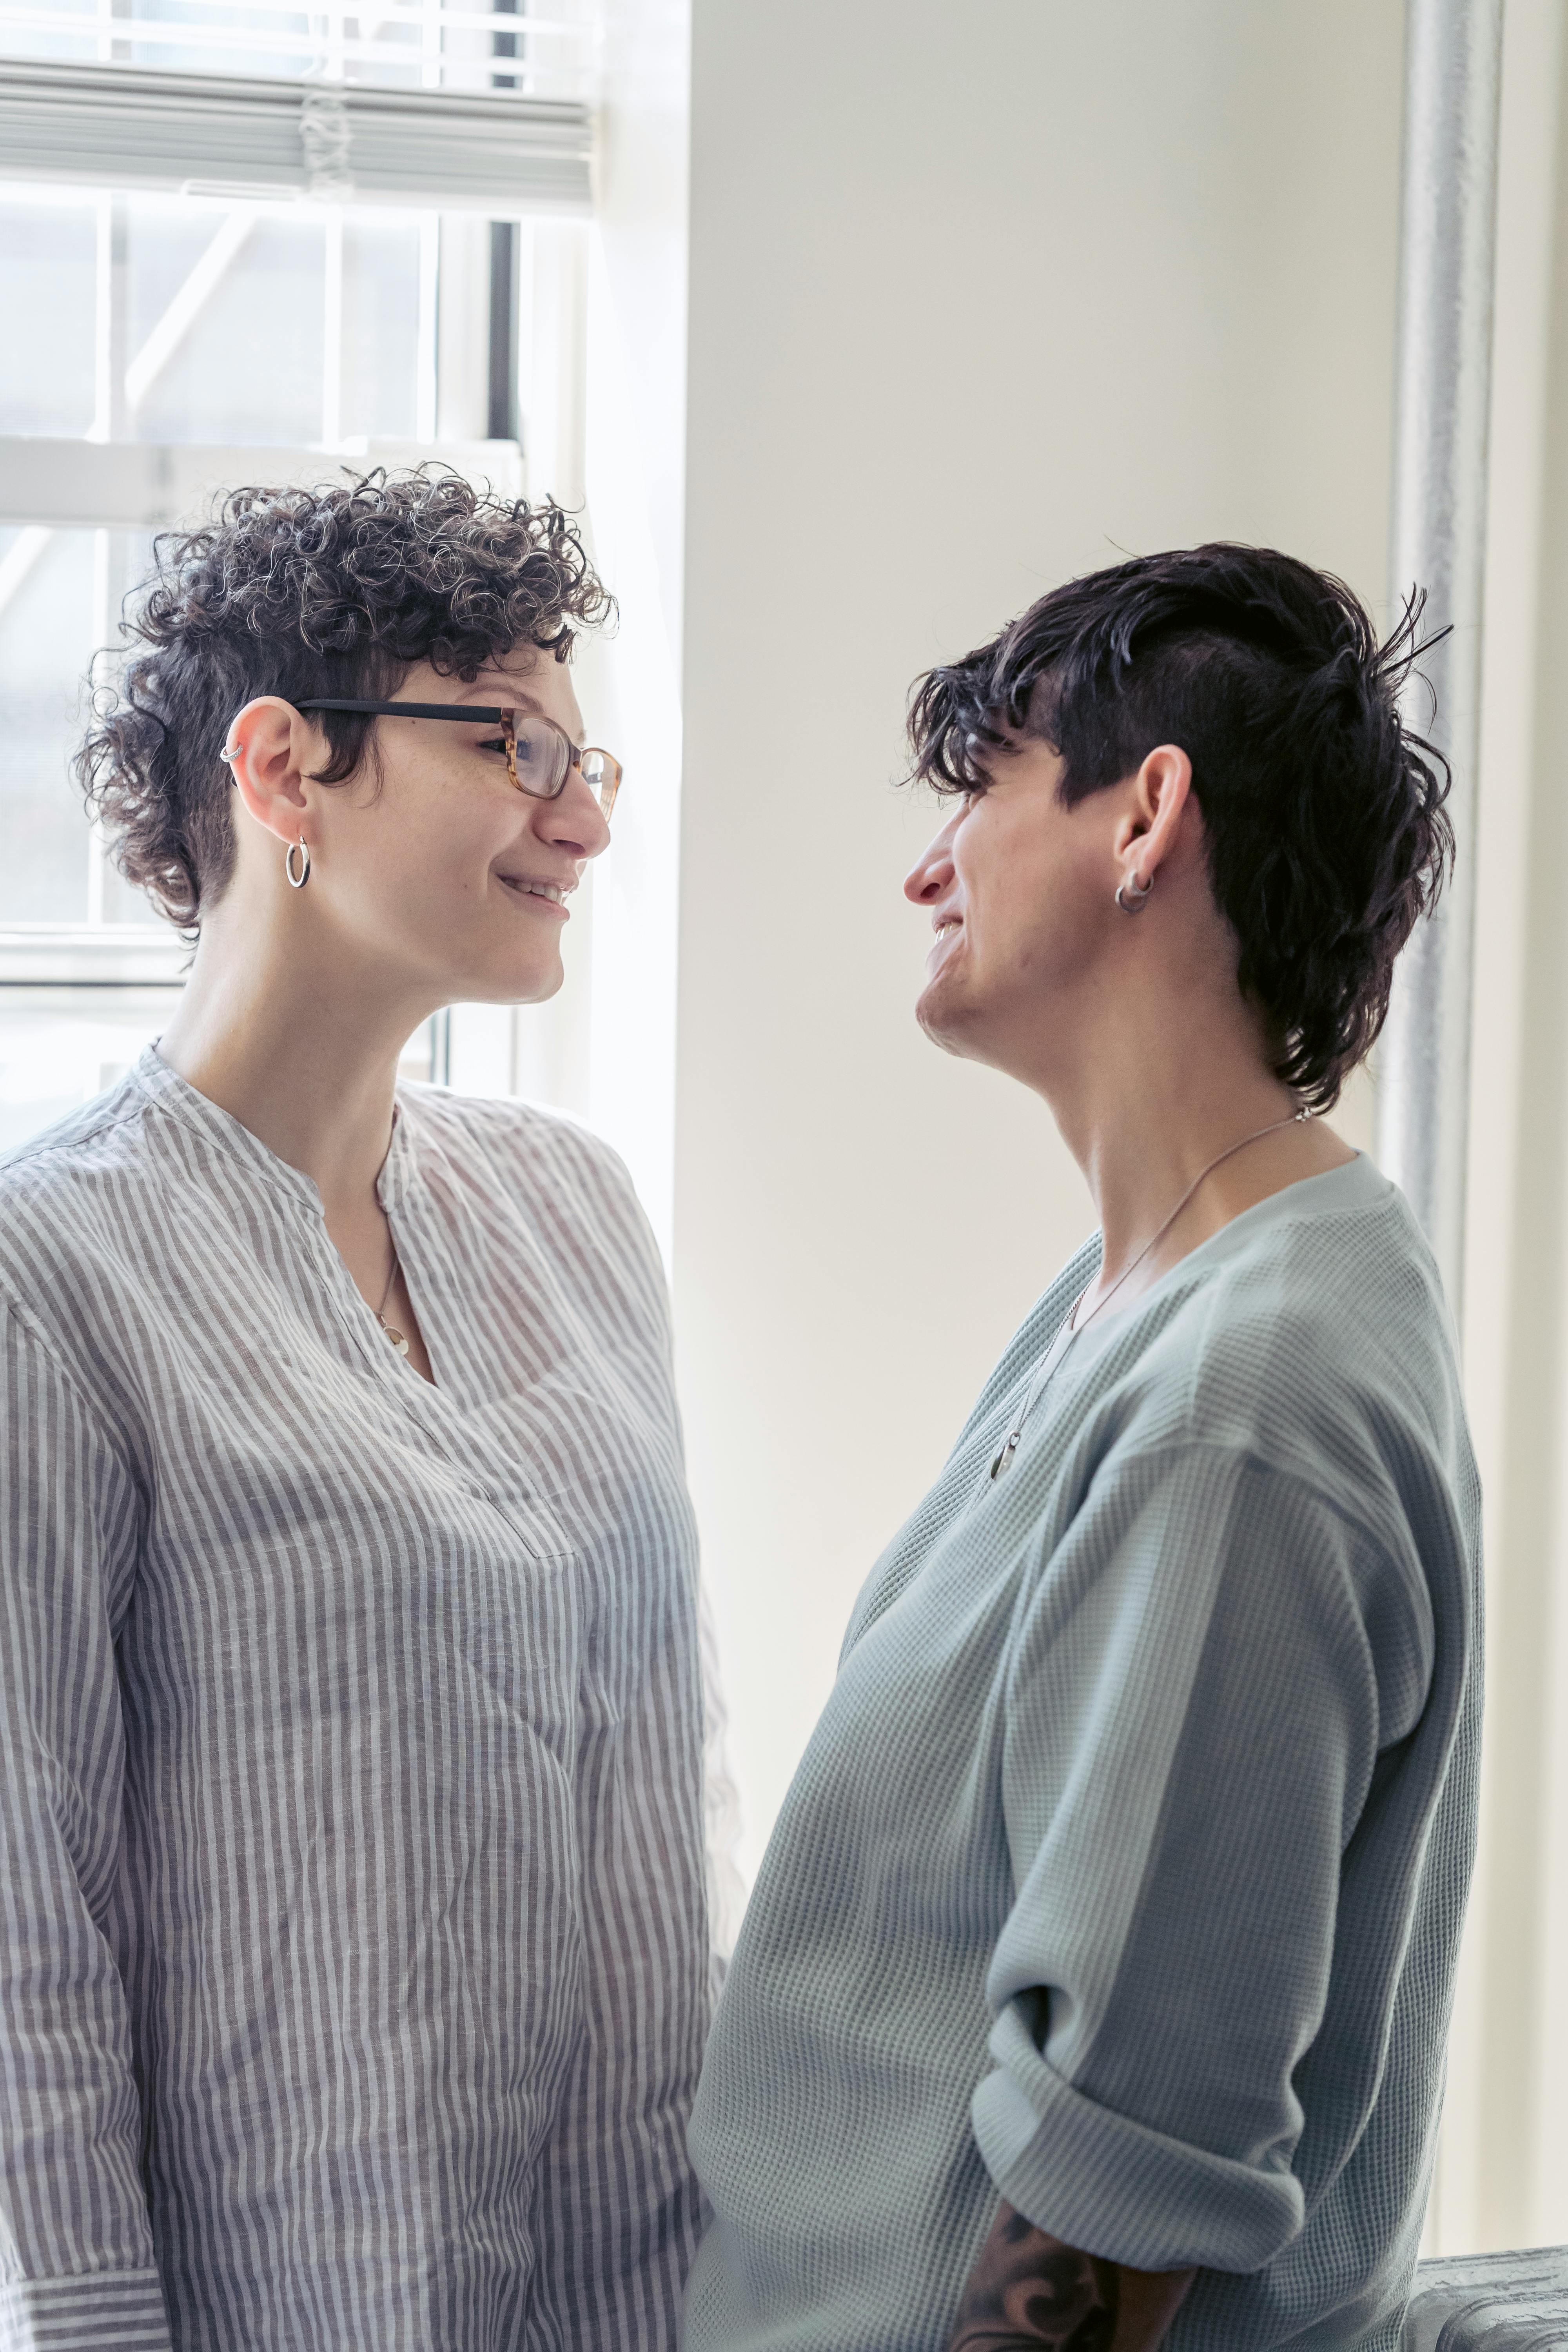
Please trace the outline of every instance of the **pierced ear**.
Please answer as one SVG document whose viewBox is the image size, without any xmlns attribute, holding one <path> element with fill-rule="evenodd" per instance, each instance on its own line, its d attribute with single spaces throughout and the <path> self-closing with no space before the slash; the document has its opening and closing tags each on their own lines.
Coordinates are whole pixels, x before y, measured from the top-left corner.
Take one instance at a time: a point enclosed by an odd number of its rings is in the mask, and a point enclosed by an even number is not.
<svg viewBox="0 0 1568 2352">
<path fill-rule="evenodd" d="M 315 750 L 314 732 L 300 713 L 279 697 L 263 697 L 249 702 L 230 723 L 226 749 L 230 775 L 247 815 L 284 842 L 299 839 L 301 820 L 308 809 L 307 768 Z"/>
<path fill-rule="evenodd" d="M 1136 813 L 1128 823 L 1127 842 L 1143 836 L 1142 869 L 1151 874 L 1172 848 L 1191 793 L 1192 765 L 1189 755 L 1178 746 L 1166 744 L 1154 747 L 1141 764 L 1136 780 Z"/>
</svg>

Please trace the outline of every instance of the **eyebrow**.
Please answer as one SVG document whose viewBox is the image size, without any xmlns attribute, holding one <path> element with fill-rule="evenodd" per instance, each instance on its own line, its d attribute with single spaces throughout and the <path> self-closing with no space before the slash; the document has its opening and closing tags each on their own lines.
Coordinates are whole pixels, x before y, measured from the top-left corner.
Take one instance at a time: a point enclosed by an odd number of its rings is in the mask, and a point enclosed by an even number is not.
<svg viewBox="0 0 1568 2352">
<path fill-rule="evenodd" d="M 459 698 L 451 705 L 453 709 L 479 708 L 482 709 L 509 708 L 520 709 L 526 708 L 540 716 L 547 716 L 536 698 L 510 687 L 502 694 L 479 699 L 477 696 L 472 705 L 463 698 Z"/>
<path fill-rule="evenodd" d="M 536 716 L 550 717 L 537 698 L 525 692 L 510 688 L 499 704 L 492 703 L 470 706 L 460 700 L 450 707 L 457 709 L 474 707 L 527 709 Z M 586 739 L 585 722 L 579 716 L 579 723 L 574 730 L 565 730 L 579 750 L 585 748 Z"/>
</svg>

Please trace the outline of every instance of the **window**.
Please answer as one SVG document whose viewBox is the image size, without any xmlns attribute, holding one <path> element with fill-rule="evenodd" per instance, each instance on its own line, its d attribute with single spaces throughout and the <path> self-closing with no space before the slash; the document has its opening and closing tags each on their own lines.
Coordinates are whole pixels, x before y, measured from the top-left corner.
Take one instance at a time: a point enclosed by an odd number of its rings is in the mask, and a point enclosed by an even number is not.
<svg viewBox="0 0 1568 2352">
<path fill-rule="evenodd" d="M 583 214 L 586 211 L 595 33 L 590 20 L 402 0 L 365 15 L 243 0 L 0 0 L 0 296 L 8 329 L 0 360 L 0 687 L 7 716 L 0 769 L 0 1149 L 21 1139 L 115 1078 L 166 1018 L 188 951 L 112 870 L 85 820 L 68 767 L 85 714 L 85 679 L 162 528 L 198 515 L 214 489 L 250 480 L 321 480 L 341 466 L 441 459 L 515 495 L 524 488 L 524 451 L 536 487 L 581 501 Z M 533 1090 L 571 1100 L 567 1007 L 524 1052 L 510 1013 L 464 1007 L 431 1024 L 411 1050 L 410 1072 L 485 1091 Z"/>
</svg>

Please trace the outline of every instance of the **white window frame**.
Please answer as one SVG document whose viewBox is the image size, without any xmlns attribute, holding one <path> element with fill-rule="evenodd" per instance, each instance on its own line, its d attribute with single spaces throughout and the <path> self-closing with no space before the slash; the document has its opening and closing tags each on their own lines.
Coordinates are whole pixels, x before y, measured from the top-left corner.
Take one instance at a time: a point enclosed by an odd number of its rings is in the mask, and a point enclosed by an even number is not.
<svg viewBox="0 0 1568 2352">
<path fill-rule="evenodd" d="M 100 533 L 95 643 L 109 644 L 113 622 L 106 535 L 120 529 L 160 529 L 200 514 L 215 490 L 245 480 L 319 482 L 342 463 L 401 465 L 436 457 L 512 497 L 527 487 L 520 441 L 486 432 L 496 405 L 487 307 L 507 226 L 532 221 L 542 253 L 517 294 L 533 326 L 522 408 L 542 426 L 541 486 L 580 503 L 583 441 L 582 238 L 572 230 L 591 210 L 593 110 L 580 100 L 443 88 L 396 89 L 153 71 L 131 65 L 70 66 L 0 61 L 0 184 L 99 191 L 98 403 L 90 433 L 82 439 L 0 436 L 0 522 L 22 530 L 0 564 L 0 614 L 58 529 Z M 257 219 L 280 205 L 322 218 L 328 245 L 326 352 L 321 442 L 303 449 L 136 442 L 128 436 L 134 406 L 217 287 Z M 416 436 L 406 441 L 345 439 L 340 426 L 342 270 L 331 267 L 350 212 L 416 212 L 422 235 Z M 89 833 L 87 919 L 0 927 L 0 1004 L 104 1001 L 107 993 L 177 989 L 190 951 L 173 929 L 104 922 L 104 845 Z M 127 352 L 114 283 L 117 212 L 128 195 L 171 191 L 226 204 L 225 220 L 139 352 Z M 485 1091 L 515 1092 L 522 1073 L 514 1016 L 500 1030 L 478 1020 L 459 1055 L 465 1082 Z M 434 1081 L 453 1076 L 453 1018 L 433 1021 L 421 1060 Z M 441 275 L 473 299 L 438 304 Z M 527 19 L 486 17 L 488 37 Z M 507 320 L 514 356 L 521 320 Z"/>
</svg>

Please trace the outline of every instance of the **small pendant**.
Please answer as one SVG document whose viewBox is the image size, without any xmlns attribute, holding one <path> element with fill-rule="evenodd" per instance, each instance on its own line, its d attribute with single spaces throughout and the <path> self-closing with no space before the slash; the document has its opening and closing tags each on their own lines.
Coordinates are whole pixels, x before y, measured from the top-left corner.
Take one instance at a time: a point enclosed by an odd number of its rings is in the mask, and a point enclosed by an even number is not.
<svg viewBox="0 0 1568 2352">
<path fill-rule="evenodd" d="M 406 1358 L 409 1353 L 409 1341 L 404 1334 L 383 1321 L 382 1327 L 393 1349 L 402 1358 Z"/>
<path fill-rule="evenodd" d="M 1021 1432 L 1014 1431 L 1008 1437 L 993 1463 L 990 1475 L 992 1481 L 995 1481 L 999 1475 L 1010 1467 L 1020 1441 Z"/>
</svg>

